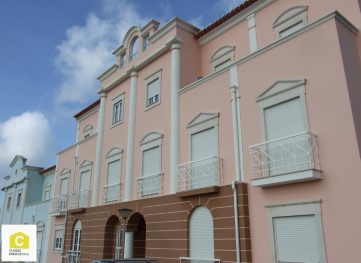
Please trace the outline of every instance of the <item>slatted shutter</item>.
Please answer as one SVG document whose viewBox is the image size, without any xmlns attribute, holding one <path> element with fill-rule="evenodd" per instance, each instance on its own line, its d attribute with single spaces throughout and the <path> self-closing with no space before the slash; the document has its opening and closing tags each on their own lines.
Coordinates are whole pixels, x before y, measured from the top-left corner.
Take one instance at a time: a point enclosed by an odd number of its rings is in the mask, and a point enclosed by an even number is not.
<svg viewBox="0 0 361 263">
<path fill-rule="evenodd" d="M 276 254 L 276 262 L 295 262 L 320 263 L 320 256 L 315 219 L 315 215 L 307 215 L 305 216 L 281 217 L 277 217 L 273 219 Z"/>
<path fill-rule="evenodd" d="M 161 172 L 161 160 L 160 147 L 156 146 L 158 147 L 156 147 L 143 151 L 143 177 L 148 175 L 152 175 L 157 174 Z"/>
<path fill-rule="evenodd" d="M 189 226 L 190 235 L 189 239 L 190 255 L 191 258 L 203 259 L 207 259 L 214 258 L 214 244 L 213 223 L 213 219 L 211 214 L 209 210 L 204 206 L 200 206 L 194 210 L 191 216 Z M 190 262 L 198 262 L 193 260 Z"/>
<path fill-rule="evenodd" d="M 81 173 L 80 184 L 79 190 L 89 190 L 90 186 L 90 170 L 86 171 Z"/>
<path fill-rule="evenodd" d="M 160 88 L 160 80 L 158 77 L 157 79 L 148 84 L 148 98 L 148 105 L 150 105 L 158 101 L 159 100 Z M 151 100 L 149 99 L 154 98 Z"/>
<path fill-rule="evenodd" d="M 301 102 L 300 98 L 296 98 L 276 105 L 265 109 L 264 116 L 265 120 L 266 136 L 267 141 L 277 139 L 302 132 L 306 129 L 304 122 L 304 113 L 302 109 Z"/>
<path fill-rule="evenodd" d="M 107 185 L 112 185 L 117 184 L 120 182 L 120 178 L 121 166 L 120 160 L 118 160 L 108 163 L 108 170 L 107 181 Z"/>
<path fill-rule="evenodd" d="M 68 191 L 68 178 L 63 179 L 61 181 L 61 185 L 60 194 L 62 195 L 66 195 Z"/>
<path fill-rule="evenodd" d="M 216 135 L 215 128 L 211 128 L 194 134 L 192 134 L 191 139 L 191 157 L 192 161 L 200 160 L 209 157 L 214 156 L 218 156 L 217 149 L 217 140 Z"/>
</svg>

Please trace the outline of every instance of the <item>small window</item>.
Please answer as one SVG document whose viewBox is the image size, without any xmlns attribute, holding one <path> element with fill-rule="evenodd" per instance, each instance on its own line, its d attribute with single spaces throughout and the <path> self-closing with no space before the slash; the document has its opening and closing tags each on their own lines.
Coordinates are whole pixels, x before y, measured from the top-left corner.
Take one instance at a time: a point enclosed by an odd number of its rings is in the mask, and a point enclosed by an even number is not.
<svg viewBox="0 0 361 263">
<path fill-rule="evenodd" d="M 92 125 L 86 125 L 86 126 L 83 131 L 84 137 L 84 139 L 88 138 L 92 135 L 92 131 L 93 127 Z"/>
<path fill-rule="evenodd" d="M 149 33 L 143 37 L 143 44 L 142 48 L 143 46 L 142 50 L 144 51 L 148 49 L 150 45 L 149 34 Z"/>
<path fill-rule="evenodd" d="M 296 6 L 288 9 L 279 16 L 278 17 L 273 24 L 273 28 L 275 29 L 276 33 L 280 39 L 281 38 L 287 36 L 297 31 L 303 27 L 307 24 L 307 6 Z"/>
<path fill-rule="evenodd" d="M 272 262 L 314 262 L 327 263 L 323 236 L 320 201 L 314 201 L 312 202 L 308 202 L 288 204 L 266 206 L 268 214 L 268 222 L 270 233 L 270 237 L 274 258 Z"/>
<path fill-rule="evenodd" d="M 135 59 L 138 55 L 139 44 L 139 40 L 138 36 L 135 36 L 132 40 L 131 44 L 130 49 L 129 59 L 130 61 Z"/>
<path fill-rule="evenodd" d="M 60 250 L 62 249 L 63 237 L 63 230 L 55 230 L 54 245 L 54 250 Z"/>
<path fill-rule="evenodd" d="M 11 206 L 12 196 L 9 196 L 7 202 L 7 210 L 8 212 L 11 208 Z"/>
<path fill-rule="evenodd" d="M 122 69 L 125 65 L 126 61 L 126 53 L 124 53 L 120 55 L 120 66 Z"/>
<path fill-rule="evenodd" d="M 16 208 L 19 208 L 21 206 L 22 192 L 19 192 L 17 197 Z"/>
<path fill-rule="evenodd" d="M 160 103 L 161 87 L 161 71 L 158 71 L 158 72 L 154 74 L 146 79 L 145 78 L 146 86 L 146 108 L 149 108 L 159 104 Z"/>
<path fill-rule="evenodd" d="M 112 121 L 112 125 L 115 125 L 121 123 L 123 120 L 123 106 L 124 94 L 121 95 L 113 99 L 113 112 Z"/>
<path fill-rule="evenodd" d="M 50 198 L 50 190 L 46 190 L 44 193 L 44 200 L 49 200 Z"/>
<path fill-rule="evenodd" d="M 227 67 L 228 66 L 234 61 L 234 53 L 235 47 L 231 46 L 224 46 L 216 51 L 211 58 L 211 64 L 213 68 L 214 71 L 217 71 Z"/>
</svg>

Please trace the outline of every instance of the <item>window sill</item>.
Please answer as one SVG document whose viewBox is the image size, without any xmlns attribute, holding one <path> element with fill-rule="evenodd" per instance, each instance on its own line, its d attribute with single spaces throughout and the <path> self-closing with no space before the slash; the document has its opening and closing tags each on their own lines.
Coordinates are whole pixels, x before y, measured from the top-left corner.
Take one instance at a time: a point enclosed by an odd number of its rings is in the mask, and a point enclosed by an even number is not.
<svg viewBox="0 0 361 263">
<path fill-rule="evenodd" d="M 145 111 L 147 111 L 159 105 L 160 103 L 160 101 L 157 102 L 145 107 Z"/>
<path fill-rule="evenodd" d="M 190 197 L 198 195 L 212 194 L 220 192 L 219 191 L 220 186 L 210 186 L 212 187 L 207 187 L 203 188 L 195 189 L 177 193 L 177 197 L 181 198 Z"/>
<path fill-rule="evenodd" d="M 303 171 L 299 171 L 291 173 L 284 174 L 272 176 L 261 178 L 256 179 L 252 179 L 251 184 L 255 187 L 268 187 L 294 183 L 303 182 L 309 181 L 320 180 L 322 179 L 322 175 L 321 171 L 317 170 L 305 170 Z"/>
</svg>

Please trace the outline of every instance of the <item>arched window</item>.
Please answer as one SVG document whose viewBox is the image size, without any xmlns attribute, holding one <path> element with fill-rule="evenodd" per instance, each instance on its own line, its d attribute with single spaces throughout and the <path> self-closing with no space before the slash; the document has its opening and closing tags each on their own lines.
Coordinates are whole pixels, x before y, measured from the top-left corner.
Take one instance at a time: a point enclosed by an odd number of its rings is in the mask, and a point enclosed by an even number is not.
<svg viewBox="0 0 361 263">
<path fill-rule="evenodd" d="M 296 6 L 288 9 L 278 16 L 276 20 L 274 21 L 273 26 L 279 38 L 281 38 L 289 35 L 297 31 L 303 27 L 307 24 L 307 6 Z"/>
<path fill-rule="evenodd" d="M 72 249 L 75 253 L 75 251 L 80 251 L 80 241 L 81 235 L 82 225 L 80 221 L 79 219 L 74 226 L 73 239 Z"/>
<path fill-rule="evenodd" d="M 190 258 L 203 259 L 209 259 L 214 258 L 214 243 L 213 222 L 213 218 L 209 210 L 204 206 L 198 206 L 192 213 L 189 224 L 189 229 L 190 233 L 189 240 Z"/>
<path fill-rule="evenodd" d="M 136 58 L 138 54 L 139 44 L 139 40 L 138 36 L 135 36 L 132 40 L 131 42 L 130 49 L 129 59 L 130 61 Z"/>
</svg>

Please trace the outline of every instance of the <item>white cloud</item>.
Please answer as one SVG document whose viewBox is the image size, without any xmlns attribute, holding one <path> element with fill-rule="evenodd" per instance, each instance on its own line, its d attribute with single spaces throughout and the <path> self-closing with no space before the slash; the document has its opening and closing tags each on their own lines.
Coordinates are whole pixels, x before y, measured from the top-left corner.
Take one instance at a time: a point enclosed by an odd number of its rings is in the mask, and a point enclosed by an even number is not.
<svg viewBox="0 0 361 263">
<path fill-rule="evenodd" d="M 21 155 L 28 159 L 28 164 L 39 166 L 49 165 L 49 161 L 55 162 L 56 155 L 54 148 L 54 142 L 50 125 L 45 116 L 39 112 L 26 112 L 18 116 L 13 117 L 2 123 L 0 123 L 0 171 L 8 171 L 10 163 L 16 155 Z M 1 174 L 2 178 L 8 174 Z"/>
<path fill-rule="evenodd" d="M 63 106 L 70 103 L 74 104 L 87 102 L 90 98 L 94 98 L 99 87 L 99 83 L 96 78 L 108 68 L 115 63 L 115 58 L 112 53 L 122 42 L 124 36 L 131 26 L 136 25 L 144 26 L 148 19 L 143 18 L 137 11 L 136 7 L 131 3 L 124 0 L 119 1 L 109 0 L 103 0 L 102 5 L 102 9 L 97 13 L 93 12 L 88 15 L 83 26 L 74 26 L 68 29 L 66 33 L 66 39 L 57 48 L 59 52 L 55 61 L 56 68 L 61 75 L 63 80 L 58 88 L 56 96 L 56 102 Z"/>
<path fill-rule="evenodd" d="M 243 0 L 219 0 L 215 5 L 215 9 L 222 12 L 222 13 L 226 13 L 233 9 L 243 2 L 245 1 Z"/>
</svg>

